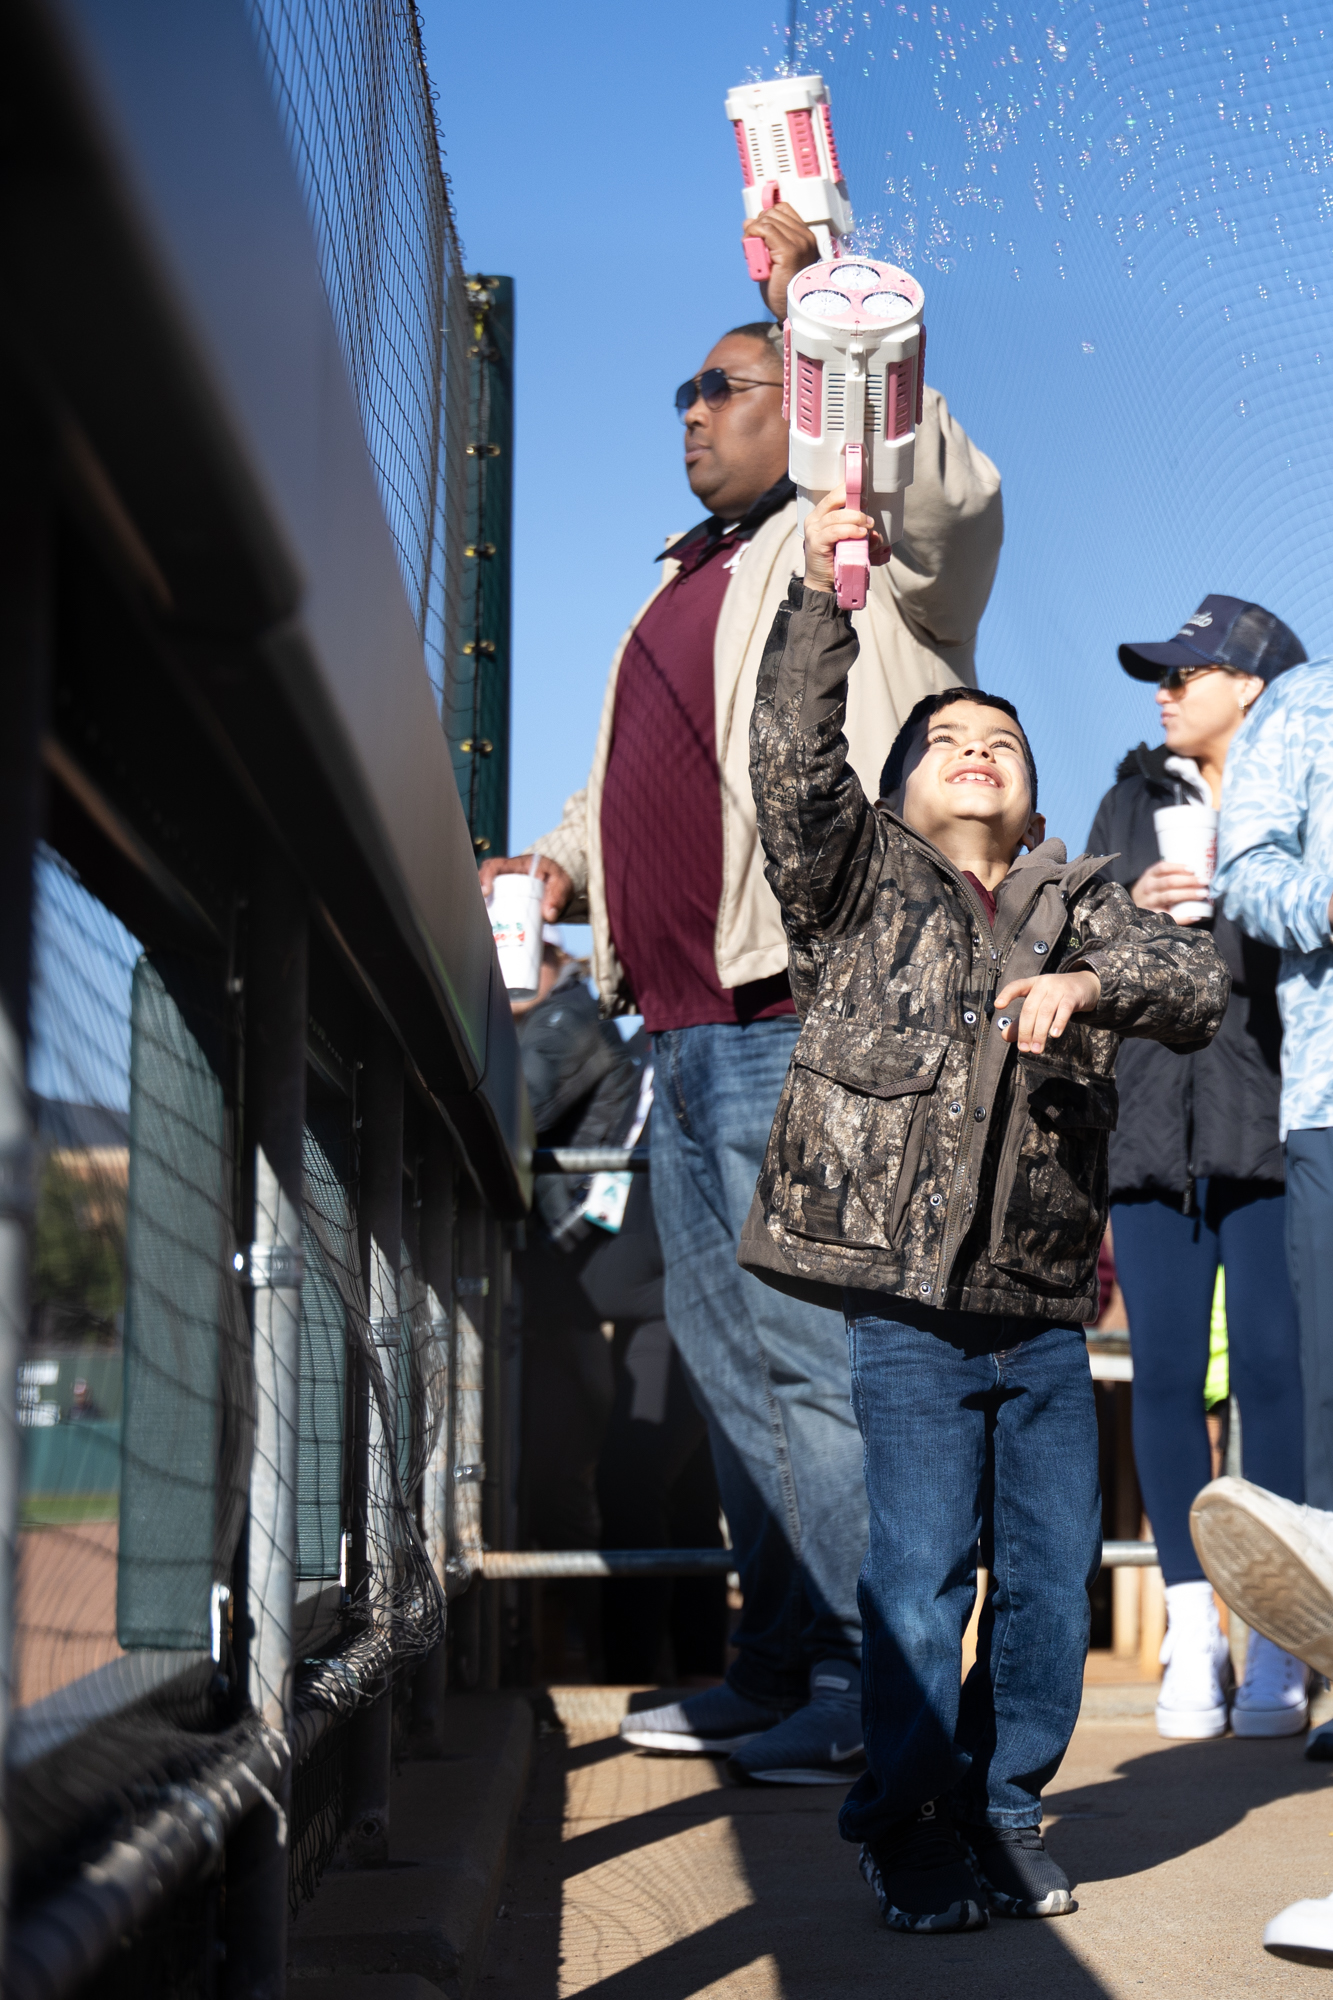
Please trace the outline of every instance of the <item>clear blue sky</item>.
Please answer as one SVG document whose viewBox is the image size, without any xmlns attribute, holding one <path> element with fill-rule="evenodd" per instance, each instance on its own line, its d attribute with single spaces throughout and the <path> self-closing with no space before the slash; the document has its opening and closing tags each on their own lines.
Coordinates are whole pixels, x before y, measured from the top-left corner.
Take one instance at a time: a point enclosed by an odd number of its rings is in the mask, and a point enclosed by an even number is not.
<svg viewBox="0 0 1333 2000">
<path fill-rule="evenodd" d="M 1329 382 L 1332 375 L 1333 55 L 1315 4 L 1211 11 L 1198 4 L 1055 4 L 1039 9 L 836 3 L 803 11 L 799 67 L 822 70 L 864 246 L 906 264 L 926 287 L 932 380 L 1004 474 L 1008 540 L 978 653 L 981 682 L 1016 699 L 1035 745 L 1050 829 L 1078 847 L 1122 750 L 1157 729 L 1149 692 L 1120 674 L 1116 641 L 1166 636 L 1209 590 L 1256 598 L 1288 618 L 1313 654 L 1333 647 Z M 671 392 L 725 326 L 758 314 L 737 242 L 742 210 L 733 142 L 721 108 L 727 87 L 782 60 L 786 11 L 767 0 L 630 9 L 589 0 L 575 8 L 422 0 L 428 51 L 468 267 L 513 274 L 517 287 L 518 408 L 512 845 L 516 850 L 551 823 L 588 768 L 608 661 L 620 631 L 651 586 L 661 535 L 699 518 L 683 476 Z"/>
</svg>

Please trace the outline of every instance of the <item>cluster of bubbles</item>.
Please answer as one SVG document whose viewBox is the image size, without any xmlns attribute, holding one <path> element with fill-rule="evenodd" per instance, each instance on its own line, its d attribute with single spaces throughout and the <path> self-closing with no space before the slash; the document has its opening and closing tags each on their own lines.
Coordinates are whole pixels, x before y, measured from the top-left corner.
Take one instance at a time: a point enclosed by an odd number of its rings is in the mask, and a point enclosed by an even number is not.
<svg viewBox="0 0 1333 2000">
<path fill-rule="evenodd" d="M 1076 633 L 1093 633 L 1102 659 L 1117 620 L 1150 617 L 1166 627 L 1210 589 L 1258 597 L 1295 623 L 1312 653 L 1333 643 L 1333 612 L 1315 553 L 1333 531 L 1323 466 L 1333 442 L 1321 356 L 1329 349 L 1333 223 L 1333 21 L 1314 0 L 1219 9 L 1200 0 L 1047 0 L 1022 8 L 989 0 L 797 0 L 791 21 L 771 33 L 758 74 L 822 72 L 859 228 L 852 247 L 901 265 L 925 284 L 937 369 L 948 363 L 951 394 L 1025 503 L 1009 510 L 1009 545 L 989 631 L 1007 631 L 1015 660 L 1037 659 L 1058 626 L 1066 656 Z M 1070 479 L 1042 514 L 1043 489 L 1059 484 L 1049 445 L 1075 443 L 1102 490 L 1085 547 L 1071 526 L 1081 494 Z M 1040 376 L 1042 432 L 1031 445 L 1012 408 L 1024 376 Z M 1030 605 L 1041 589 L 1050 612 L 1045 635 L 1006 592 L 1020 575 Z M 1055 585 L 1035 543 L 1063 531 L 1067 560 Z M 1118 597 L 1105 579 L 1118 560 Z"/>
<path fill-rule="evenodd" d="M 1280 14 L 1254 8 L 1226 22 L 1199 5 L 1093 4 L 1072 0 L 1043 14 L 981 3 L 975 12 L 895 0 L 836 0 L 797 11 L 795 26 L 775 35 L 770 67 L 777 74 L 823 70 L 832 87 L 841 149 L 872 177 L 853 191 L 865 216 L 853 247 L 948 275 L 963 257 L 994 250 L 1020 280 L 1042 234 L 1059 278 L 1067 278 L 1080 237 L 1112 248 L 1120 274 L 1131 280 L 1142 273 L 1149 240 L 1173 232 L 1196 253 L 1174 258 L 1177 287 L 1243 243 L 1282 256 L 1272 281 L 1311 299 L 1318 298 L 1316 247 L 1309 228 L 1333 217 L 1333 108 L 1328 67 L 1333 38 L 1310 8 Z M 1030 228 L 1032 217 L 1047 218 L 1045 232 Z"/>
</svg>

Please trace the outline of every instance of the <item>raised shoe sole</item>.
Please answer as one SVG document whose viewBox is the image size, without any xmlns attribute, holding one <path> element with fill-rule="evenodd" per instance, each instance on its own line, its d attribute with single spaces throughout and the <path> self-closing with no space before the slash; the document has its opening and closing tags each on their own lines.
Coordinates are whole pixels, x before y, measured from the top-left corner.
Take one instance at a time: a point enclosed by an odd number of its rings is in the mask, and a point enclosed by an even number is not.
<svg viewBox="0 0 1333 2000">
<path fill-rule="evenodd" d="M 1304 1702 L 1297 1708 L 1247 1709 L 1237 1704 L 1232 1710 L 1231 1725 L 1234 1735 L 1243 1738 L 1280 1738 L 1302 1734 L 1308 1726 L 1308 1704 Z"/>
<path fill-rule="evenodd" d="M 1262 1489 L 1225 1477 L 1202 1490 L 1191 1510 L 1191 1534 L 1202 1565 L 1221 1598 L 1248 1623 L 1276 1644 L 1322 1673 L 1333 1674 L 1333 1562 Z"/>
<path fill-rule="evenodd" d="M 766 1732 L 757 1730 L 721 1737 L 711 1738 L 692 1733 L 641 1728 L 621 1729 L 620 1741 L 633 1747 L 662 1754 L 727 1756 Z"/>
<path fill-rule="evenodd" d="M 1333 1966 L 1333 1918 L 1327 1901 L 1307 1900 L 1292 1905 L 1270 1921 L 1264 1932 L 1263 1942 L 1266 1951 L 1287 1961 L 1327 1969 Z"/>
<path fill-rule="evenodd" d="M 1201 1740 L 1214 1738 L 1225 1734 L 1227 1726 L 1227 1709 L 1224 1703 L 1208 1709 L 1183 1709 L 1165 1708 L 1159 1702 L 1155 1711 L 1156 1724 L 1159 1736 L 1171 1740 Z"/>
</svg>

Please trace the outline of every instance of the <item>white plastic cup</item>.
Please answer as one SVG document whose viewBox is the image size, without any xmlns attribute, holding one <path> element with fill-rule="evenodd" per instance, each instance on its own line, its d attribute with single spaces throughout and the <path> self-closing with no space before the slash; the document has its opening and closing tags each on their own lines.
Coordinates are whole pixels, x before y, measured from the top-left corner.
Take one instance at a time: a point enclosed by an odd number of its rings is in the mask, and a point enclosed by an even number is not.
<svg viewBox="0 0 1333 2000">
<path fill-rule="evenodd" d="M 1219 814 L 1215 808 L 1193 804 L 1159 808 L 1153 816 L 1161 860 L 1188 868 L 1198 881 L 1210 889 L 1216 868 Z M 1213 897 L 1176 903 L 1168 913 L 1179 921 L 1195 921 L 1212 917 L 1214 909 Z"/>
<path fill-rule="evenodd" d="M 532 999 L 538 992 L 542 960 L 543 938 L 542 906 L 545 894 L 545 883 L 533 875 L 503 874 L 494 879 L 488 904 L 492 930 L 502 975 L 511 1000 Z"/>
</svg>

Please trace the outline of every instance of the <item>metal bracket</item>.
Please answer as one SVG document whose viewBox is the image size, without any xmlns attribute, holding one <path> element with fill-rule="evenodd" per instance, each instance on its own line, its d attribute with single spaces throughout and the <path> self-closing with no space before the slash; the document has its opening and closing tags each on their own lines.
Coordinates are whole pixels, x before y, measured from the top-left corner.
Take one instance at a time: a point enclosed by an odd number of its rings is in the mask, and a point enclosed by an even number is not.
<svg viewBox="0 0 1333 2000">
<path fill-rule="evenodd" d="M 268 1244 L 253 1243 L 244 1254 L 242 1269 L 242 1281 L 257 1289 L 301 1289 L 304 1273 L 304 1256 L 302 1247 L 286 1243 Z"/>
</svg>

